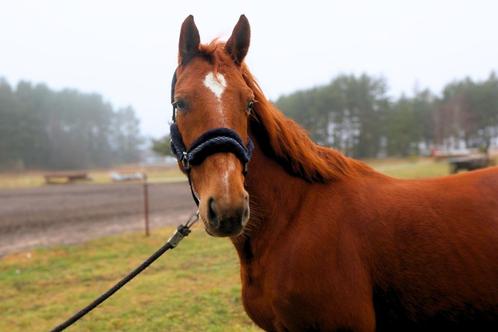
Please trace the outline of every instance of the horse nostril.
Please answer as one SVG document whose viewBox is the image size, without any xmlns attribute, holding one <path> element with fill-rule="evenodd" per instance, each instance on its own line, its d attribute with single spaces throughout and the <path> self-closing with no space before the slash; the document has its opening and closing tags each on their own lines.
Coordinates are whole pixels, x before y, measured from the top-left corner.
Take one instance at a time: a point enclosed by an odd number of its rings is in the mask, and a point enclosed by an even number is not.
<svg viewBox="0 0 498 332">
<path fill-rule="evenodd" d="M 208 220 L 212 227 L 217 228 L 219 227 L 219 223 L 216 211 L 216 206 L 215 199 L 212 197 L 211 196 L 208 200 Z"/>
</svg>

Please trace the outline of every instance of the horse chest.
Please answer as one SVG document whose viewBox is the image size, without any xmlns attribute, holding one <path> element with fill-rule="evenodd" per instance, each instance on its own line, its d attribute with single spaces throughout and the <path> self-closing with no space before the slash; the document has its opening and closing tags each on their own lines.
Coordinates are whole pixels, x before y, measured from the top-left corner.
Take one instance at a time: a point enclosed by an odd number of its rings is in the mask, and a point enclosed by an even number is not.
<svg viewBox="0 0 498 332">
<path fill-rule="evenodd" d="M 259 326 L 268 331 L 273 331 L 273 324 L 275 317 L 271 304 L 269 291 L 265 289 L 265 278 L 264 274 L 255 272 L 250 266 L 242 267 L 242 299 L 245 311 L 252 320 Z"/>
<path fill-rule="evenodd" d="M 300 298 L 293 297 L 282 285 L 279 281 L 279 272 L 270 266 L 256 269 L 246 266 L 242 271 L 242 298 L 245 310 L 248 315 L 255 323 L 266 331 L 290 331 L 308 329 L 313 330 L 314 322 L 314 315 L 311 315 L 307 310 L 303 310 L 303 303 Z M 291 326 L 299 326 L 299 328 L 291 328 Z"/>
<path fill-rule="evenodd" d="M 298 253 L 287 250 L 287 254 L 275 250 L 262 257 L 241 262 L 242 292 L 242 297 L 245 310 L 250 318 L 259 326 L 268 331 L 282 331 L 325 330 L 348 329 L 358 331 L 371 331 L 374 325 L 373 312 L 373 307 L 369 306 L 370 302 L 363 297 L 368 293 L 365 288 L 363 275 L 354 275 L 350 272 L 345 276 L 339 276 L 340 273 L 327 255 L 321 255 L 319 260 L 325 264 L 309 264 L 309 260 L 298 258 Z M 342 282 L 343 287 L 333 287 L 345 278 L 357 280 L 355 282 L 346 284 Z M 366 312 L 365 317 L 358 316 Z M 353 270 L 359 273 L 357 268 Z"/>
<path fill-rule="evenodd" d="M 253 279 L 251 284 L 243 284 L 242 297 L 246 313 L 257 325 L 267 331 L 311 331 L 320 330 L 320 323 L 317 316 L 310 309 L 301 298 L 297 298 L 293 296 L 288 292 L 283 291 L 274 285 Z"/>
</svg>

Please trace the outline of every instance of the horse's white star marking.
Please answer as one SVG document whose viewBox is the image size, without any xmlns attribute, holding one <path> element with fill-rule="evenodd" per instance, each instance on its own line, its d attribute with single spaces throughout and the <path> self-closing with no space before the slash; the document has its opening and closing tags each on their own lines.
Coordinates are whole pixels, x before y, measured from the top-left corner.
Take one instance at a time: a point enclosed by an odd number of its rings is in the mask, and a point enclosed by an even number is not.
<svg viewBox="0 0 498 332">
<path fill-rule="evenodd" d="M 224 77 L 221 73 L 217 73 L 215 78 L 215 76 L 213 72 L 209 72 L 204 79 L 203 84 L 217 97 L 218 101 L 221 101 L 221 97 L 227 85 Z"/>
</svg>

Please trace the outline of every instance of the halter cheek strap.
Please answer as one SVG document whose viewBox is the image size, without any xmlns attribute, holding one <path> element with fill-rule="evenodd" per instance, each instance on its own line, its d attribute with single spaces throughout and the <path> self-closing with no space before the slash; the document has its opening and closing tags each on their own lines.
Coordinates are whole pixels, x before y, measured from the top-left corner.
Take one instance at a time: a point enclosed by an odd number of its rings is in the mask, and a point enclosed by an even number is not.
<svg viewBox="0 0 498 332">
<path fill-rule="evenodd" d="M 172 123 L 170 127 L 171 145 L 171 149 L 182 166 L 183 170 L 187 175 L 193 198 L 196 204 L 199 205 L 199 201 L 194 191 L 190 174 L 191 166 L 199 165 L 208 157 L 217 153 L 232 153 L 240 160 L 243 166 L 243 173 L 246 174 L 248 170 L 248 162 L 250 161 L 254 147 L 253 141 L 249 138 L 247 147 L 243 142 L 239 135 L 233 130 L 229 128 L 218 128 L 209 130 L 201 135 L 191 144 L 190 148 L 186 148 L 176 122 L 176 111 L 173 107 Z M 173 103 L 176 81 L 176 70 L 172 80 L 171 98 Z"/>
</svg>

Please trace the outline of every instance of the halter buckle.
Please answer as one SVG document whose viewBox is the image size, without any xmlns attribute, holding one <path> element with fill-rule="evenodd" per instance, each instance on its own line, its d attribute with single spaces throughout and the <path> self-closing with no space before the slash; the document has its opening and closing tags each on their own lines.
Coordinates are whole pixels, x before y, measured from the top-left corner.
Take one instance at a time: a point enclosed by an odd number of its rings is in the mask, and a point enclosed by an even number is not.
<svg viewBox="0 0 498 332">
<path fill-rule="evenodd" d="M 189 170 L 190 169 L 190 165 L 188 159 L 188 154 L 185 150 L 184 152 L 183 150 L 181 160 L 182 165 L 185 170 Z"/>
</svg>

